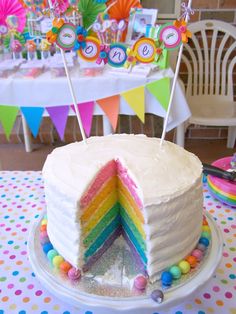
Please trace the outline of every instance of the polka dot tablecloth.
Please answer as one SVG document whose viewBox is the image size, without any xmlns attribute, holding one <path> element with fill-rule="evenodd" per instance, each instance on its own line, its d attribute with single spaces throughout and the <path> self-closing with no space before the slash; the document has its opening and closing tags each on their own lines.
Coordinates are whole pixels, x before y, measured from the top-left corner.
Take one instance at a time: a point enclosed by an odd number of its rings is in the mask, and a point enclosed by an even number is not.
<svg viewBox="0 0 236 314">
<path fill-rule="evenodd" d="M 31 224 L 38 220 L 41 213 L 45 208 L 44 191 L 42 177 L 40 172 L 0 172 L 0 314 L 10 313 L 24 314 L 32 313 L 49 314 L 53 313 L 72 314 L 96 314 L 89 310 L 85 311 L 74 307 L 57 298 L 44 288 L 39 282 L 32 271 L 27 255 L 27 239 Z M 204 204 L 208 212 L 212 214 L 222 231 L 224 239 L 224 247 L 222 260 L 213 278 L 201 290 L 181 304 L 166 311 L 158 311 L 146 314 L 159 314 L 170 313 L 174 314 L 191 313 L 196 313 L 200 314 L 209 313 L 236 314 L 236 209 L 224 205 L 212 198 L 207 189 L 206 183 L 204 183 Z"/>
</svg>

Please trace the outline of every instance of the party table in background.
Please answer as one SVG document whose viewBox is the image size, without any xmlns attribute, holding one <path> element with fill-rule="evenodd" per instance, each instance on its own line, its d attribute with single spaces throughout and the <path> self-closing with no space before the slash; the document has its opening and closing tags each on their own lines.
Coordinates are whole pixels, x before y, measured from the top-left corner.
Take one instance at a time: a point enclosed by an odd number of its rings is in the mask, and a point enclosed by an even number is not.
<svg viewBox="0 0 236 314">
<path fill-rule="evenodd" d="M 54 313 L 67 314 L 96 314 L 87 309 L 87 311 L 82 310 L 69 305 L 55 297 L 40 284 L 33 272 L 27 256 L 27 239 L 31 226 L 45 209 L 44 190 L 41 172 L 0 172 L 0 314 L 6 313 L 27 314 L 31 313 L 50 314 Z M 166 311 L 156 311 L 148 314 L 160 314 L 169 313 L 173 314 L 192 313 L 196 314 L 213 313 L 236 314 L 236 225 L 236 209 L 227 206 L 212 198 L 207 189 L 206 183 L 204 183 L 204 203 L 207 211 L 213 215 L 218 225 L 222 230 L 224 241 L 224 245 L 222 261 L 217 269 L 214 277 L 199 291 L 189 298 L 183 303 Z"/>
</svg>

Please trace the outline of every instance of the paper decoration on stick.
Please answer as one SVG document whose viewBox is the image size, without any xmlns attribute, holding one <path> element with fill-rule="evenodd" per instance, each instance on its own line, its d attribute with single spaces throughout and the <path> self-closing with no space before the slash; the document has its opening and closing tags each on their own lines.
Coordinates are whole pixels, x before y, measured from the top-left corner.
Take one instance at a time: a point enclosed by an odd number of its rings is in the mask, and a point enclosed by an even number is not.
<svg viewBox="0 0 236 314">
<path fill-rule="evenodd" d="M 119 111 L 120 105 L 120 96 L 118 95 L 114 95 L 116 96 L 107 97 L 109 98 L 100 99 L 96 101 L 100 107 L 104 112 L 107 116 L 112 126 L 114 131 L 116 130 L 118 118 Z"/>
<path fill-rule="evenodd" d="M 126 51 L 127 49 L 125 45 L 119 43 L 115 43 L 110 46 L 110 50 L 108 54 L 108 64 L 112 66 L 117 68 L 122 67 L 125 63 L 127 59 L 127 53 Z"/>
<path fill-rule="evenodd" d="M 78 51 L 78 55 L 83 59 L 90 62 L 96 61 L 98 59 L 100 52 L 100 42 L 97 38 L 90 36 L 89 35 L 86 39 L 86 47 L 79 50 Z"/>
<path fill-rule="evenodd" d="M 9 25 L 7 25 L 7 18 L 10 16 L 12 16 L 16 18 L 17 20 L 17 24 L 15 28 L 15 30 L 20 31 L 18 32 L 23 32 L 24 29 L 26 24 L 26 10 L 18 0 L 1 0 L 0 3 L 0 25 L 4 25 L 5 27 L 9 27 Z"/>
<path fill-rule="evenodd" d="M 44 108 L 40 107 L 21 107 L 21 111 L 23 114 L 32 133 L 34 137 L 36 137 L 38 133 L 40 126 L 42 118 L 43 112 L 44 112 Z"/>
<path fill-rule="evenodd" d="M 64 136 L 65 129 L 67 121 L 69 109 L 69 106 L 60 106 L 56 107 L 48 107 L 46 108 L 55 127 L 59 135 L 61 140 L 63 140 Z"/>
<path fill-rule="evenodd" d="M 123 19 L 128 19 L 129 17 L 131 8 L 142 8 L 142 5 L 140 4 L 140 0 L 117 0 L 115 4 L 109 9 L 108 13 L 111 19 L 114 19 L 119 21 Z M 113 4 L 113 0 L 110 0 L 107 5 L 109 6 L 112 2 Z"/>
<path fill-rule="evenodd" d="M 83 25 L 86 29 L 95 22 L 96 19 L 99 13 L 105 11 L 107 7 L 106 6 L 104 3 L 98 3 L 93 0 L 80 0 L 78 4 L 78 8 L 83 17 Z"/>
<path fill-rule="evenodd" d="M 180 30 L 174 25 L 170 23 L 166 24 L 163 24 L 165 25 L 161 26 L 158 33 L 158 37 L 160 41 L 163 41 L 164 45 L 166 48 L 167 49 L 178 49 L 178 48 L 182 42 L 181 38 L 182 39 Z"/>
<path fill-rule="evenodd" d="M 78 104 L 78 107 L 81 119 L 83 126 L 85 132 L 88 137 L 90 136 L 91 129 L 93 116 L 94 106 L 94 101 L 89 101 L 91 102 L 87 102 Z M 73 105 L 72 108 L 75 112 L 75 109 Z"/>
<path fill-rule="evenodd" d="M 7 106 L 2 106 L 1 104 L 0 109 L 0 122 L 1 122 L 5 133 L 8 140 L 9 140 L 10 135 L 15 122 L 18 111 L 19 111 L 17 107 Z"/>
<path fill-rule="evenodd" d="M 170 97 L 170 78 L 167 77 L 157 81 L 153 82 L 147 84 L 146 87 L 151 94 L 155 97 L 164 109 L 166 111 L 167 111 Z"/>
<path fill-rule="evenodd" d="M 144 124 L 145 118 L 145 87 L 143 86 L 139 87 L 122 93 L 121 94 L 125 100 L 128 104 L 133 110 Z"/>
</svg>

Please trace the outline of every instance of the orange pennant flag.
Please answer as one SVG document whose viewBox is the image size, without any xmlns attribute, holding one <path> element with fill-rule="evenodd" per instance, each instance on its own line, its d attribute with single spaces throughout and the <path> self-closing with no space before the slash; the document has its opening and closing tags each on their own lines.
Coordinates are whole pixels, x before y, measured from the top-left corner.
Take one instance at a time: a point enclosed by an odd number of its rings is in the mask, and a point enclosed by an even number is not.
<svg viewBox="0 0 236 314">
<path fill-rule="evenodd" d="M 107 116 L 112 126 L 114 131 L 116 130 L 118 118 L 120 103 L 120 97 L 119 95 L 115 95 L 115 96 L 108 97 L 103 99 L 96 100 L 96 101 L 100 107 L 104 112 Z"/>
</svg>

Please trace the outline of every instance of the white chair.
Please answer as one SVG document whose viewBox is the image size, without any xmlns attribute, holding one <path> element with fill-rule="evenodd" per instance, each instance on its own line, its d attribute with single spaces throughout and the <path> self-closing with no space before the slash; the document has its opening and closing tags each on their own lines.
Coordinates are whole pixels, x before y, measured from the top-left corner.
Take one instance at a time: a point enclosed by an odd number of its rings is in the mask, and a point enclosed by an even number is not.
<svg viewBox="0 0 236 314">
<path fill-rule="evenodd" d="M 188 28 L 192 33 L 192 39 L 185 46 L 182 59 L 186 66 L 188 74 L 187 86 L 186 91 L 186 96 L 192 115 L 188 122 L 190 124 L 213 126 L 228 126 L 228 134 L 227 147 L 233 149 L 236 137 L 236 103 L 232 100 L 234 99 L 233 90 L 233 79 L 232 75 L 234 66 L 236 63 L 235 49 L 236 51 L 236 28 L 229 24 L 221 21 L 213 20 L 205 20 L 190 24 Z M 177 127 L 177 133 L 176 140 L 177 144 L 184 146 L 184 139 L 185 129 L 184 124 Z"/>
</svg>

